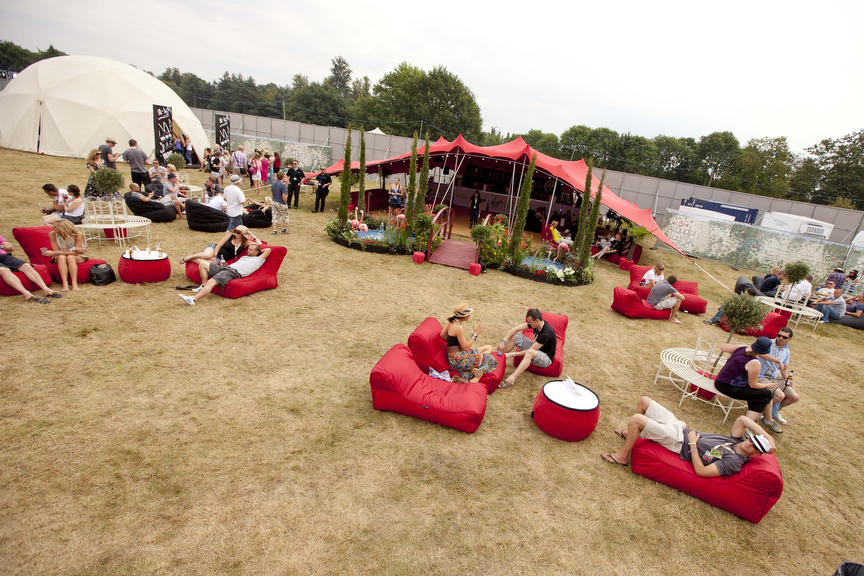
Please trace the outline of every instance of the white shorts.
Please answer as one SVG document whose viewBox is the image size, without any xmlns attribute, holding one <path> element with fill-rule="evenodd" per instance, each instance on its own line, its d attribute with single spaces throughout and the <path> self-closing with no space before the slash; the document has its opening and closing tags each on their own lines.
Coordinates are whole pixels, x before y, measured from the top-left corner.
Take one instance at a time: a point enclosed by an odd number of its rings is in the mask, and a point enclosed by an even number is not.
<svg viewBox="0 0 864 576">
<path fill-rule="evenodd" d="M 674 414 L 653 400 L 644 414 L 649 419 L 645 427 L 640 433 L 640 437 L 657 442 L 666 449 L 679 454 L 684 442 L 683 432 L 685 427 L 685 423 L 677 419 Z"/>
<path fill-rule="evenodd" d="M 663 310 L 670 309 L 674 307 L 678 299 L 674 296 L 669 295 L 665 298 L 659 302 L 653 307 L 657 310 Z"/>
</svg>

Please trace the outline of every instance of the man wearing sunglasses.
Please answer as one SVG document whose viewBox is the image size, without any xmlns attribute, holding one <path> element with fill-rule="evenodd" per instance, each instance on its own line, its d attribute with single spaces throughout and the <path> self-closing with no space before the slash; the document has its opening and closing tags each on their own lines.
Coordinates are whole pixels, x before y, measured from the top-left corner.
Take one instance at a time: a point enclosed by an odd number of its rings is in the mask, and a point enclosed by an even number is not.
<svg viewBox="0 0 864 576">
<path fill-rule="evenodd" d="M 793 336 L 792 328 L 785 327 L 780 329 L 771 346 L 770 356 L 776 358 L 779 362 L 772 362 L 760 357 L 761 369 L 757 381 L 761 384 L 765 384 L 775 392 L 772 402 L 772 420 L 766 420 L 764 414 L 759 416 L 757 422 L 772 431 L 778 433 L 784 432 L 777 423 L 786 424 L 787 422 L 779 413 L 780 409 L 798 401 L 800 397 L 792 387 L 791 372 L 789 368 L 790 357 L 789 342 Z"/>
</svg>

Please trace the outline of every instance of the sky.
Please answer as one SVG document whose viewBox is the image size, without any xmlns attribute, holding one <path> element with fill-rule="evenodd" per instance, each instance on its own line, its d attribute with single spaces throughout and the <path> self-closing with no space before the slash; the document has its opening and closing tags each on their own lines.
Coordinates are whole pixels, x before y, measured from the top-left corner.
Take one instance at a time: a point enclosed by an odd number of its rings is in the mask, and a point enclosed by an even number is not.
<svg viewBox="0 0 864 576">
<path fill-rule="evenodd" d="M 329 74 L 332 59 L 341 55 L 353 69 L 353 77 L 368 76 L 373 84 L 404 61 L 428 71 L 442 65 L 472 90 L 481 109 L 484 129 L 514 134 L 535 129 L 559 135 L 572 126 L 604 127 L 650 138 L 659 135 L 696 138 L 717 131 L 732 131 L 744 147 L 748 139 L 785 136 L 795 154 L 827 138 L 839 138 L 864 128 L 864 45 L 860 31 L 864 2 L 732 1 L 723 3 L 610 1 L 580 2 L 436 1 L 427 3 L 336 0 L 326 2 L 191 0 L 94 3 L 84 9 L 75 2 L 33 0 L 5 3 L 0 10 L 0 38 L 34 51 L 52 46 L 69 54 L 109 57 L 158 74 L 171 66 L 213 82 L 226 72 L 251 76 L 259 83 L 290 84 L 295 73 L 319 82 Z"/>
</svg>

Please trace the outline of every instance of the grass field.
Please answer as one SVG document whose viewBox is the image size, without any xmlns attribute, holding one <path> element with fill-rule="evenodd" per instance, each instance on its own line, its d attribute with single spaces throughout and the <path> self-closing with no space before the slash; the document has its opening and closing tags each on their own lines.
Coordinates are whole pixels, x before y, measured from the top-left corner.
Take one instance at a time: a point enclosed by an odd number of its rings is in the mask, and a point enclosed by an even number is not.
<svg viewBox="0 0 864 576">
<path fill-rule="evenodd" d="M 720 412 L 688 400 L 679 409 L 674 388 L 652 384 L 662 348 L 693 345 L 701 332 L 727 334 L 683 313 L 683 325 L 625 318 L 610 310 L 613 286 L 627 284 L 627 273 L 600 262 L 593 285 L 575 288 L 535 283 L 495 271 L 475 278 L 462 270 L 411 262 L 411 258 L 362 253 L 333 244 L 322 231 L 330 214 L 311 214 L 312 198 L 305 195 L 291 217 L 291 234 L 261 237 L 289 249 L 279 274 L 279 288 L 232 301 L 212 295 L 193 308 L 179 300 L 175 286 L 189 284 L 177 261 L 219 237 L 190 231 L 184 221 L 153 225 L 154 237 L 172 257 L 172 278 L 160 284 L 91 286 L 44 306 L 25 302 L 23 297 L 1 297 L 0 355 L 0 558 L 3 574 L 192 574 L 548 575 L 553 574 L 830 574 L 844 560 L 864 561 L 864 480 L 859 459 L 864 450 L 861 362 L 864 333 L 836 325 L 801 327 L 790 344 L 800 402 L 783 412 L 789 423 L 776 439 L 785 485 L 782 498 L 758 526 L 602 460 L 598 455 L 620 446 L 612 428 L 624 426 L 640 394 L 655 398 L 696 429 L 728 433 Z M 378 359 L 429 315 L 443 320 L 459 301 L 469 301 L 486 330 L 480 343 L 494 343 L 532 307 L 570 315 L 564 371 L 599 394 L 601 414 L 597 430 L 585 442 L 567 443 L 544 435 L 529 418 L 533 400 L 545 379 L 526 373 L 514 387 L 491 394 L 482 426 L 471 435 L 372 408 L 367 376 Z M 43 183 L 85 185 L 84 161 L 0 150 L 0 234 L 11 241 L 13 227 L 39 225 Z M 661 261 L 680 278 L 697 281 L 712 313 L 728 292 L 681 257 L 666 250 L 646 251 L 642 263 Z M 739 273 L 722 264 L 699 261 L 699 265 L 731 288 Z M 121 249 L 105 243 L 92 245 L 88 254 L 117 265 Z M 203 173 L 190 172 L 193 183 L 203 183 Z"/>
</svg>

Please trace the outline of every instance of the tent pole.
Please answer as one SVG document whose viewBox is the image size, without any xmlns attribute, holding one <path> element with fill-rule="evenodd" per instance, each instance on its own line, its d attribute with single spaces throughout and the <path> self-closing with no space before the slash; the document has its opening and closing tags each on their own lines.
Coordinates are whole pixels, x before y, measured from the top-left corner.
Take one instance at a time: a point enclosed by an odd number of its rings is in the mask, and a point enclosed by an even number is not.
<svg viewBox="0 0 864 576">
<path fill-rule="evenodd" d="M 443 177 L 443 168 L 441 170 L 441 174 L 438 180 L 433 205 L 432 203 L 433 208 L 437 203 L 438 195 L 440 190 L 441 182 L 441 177 Z M 449 159 L 449 151 L 445 155 L 443 166 L 445 169 L 448 157 Z"/>
<path fill-rule="evenodd" d="M 509 221 L 509 215 L 511 210 L 511 206 L 513 202 L 513 196 L 515 181 L 515 173 L 516 165 L 515 160 L 512 164 L 513 168 L 511 175 L 511 181 L 510 190 L 508 194 L 507 209 L 508 219 Z"/>
<path fill-rule="evenodd" d="M 545 226 L 549 227 L 549 223 L 551 216 L 551 211 L 554 201 L 555 195 L 555 191 L 557 188 L 558 181 L 558 177 L 556 175 L 555 180 L 555 185 L 553 186 L 553 190 L 550 198 L 550 202 L 549 207 L 547 211 L 547 216 Z"/>
</svg>

